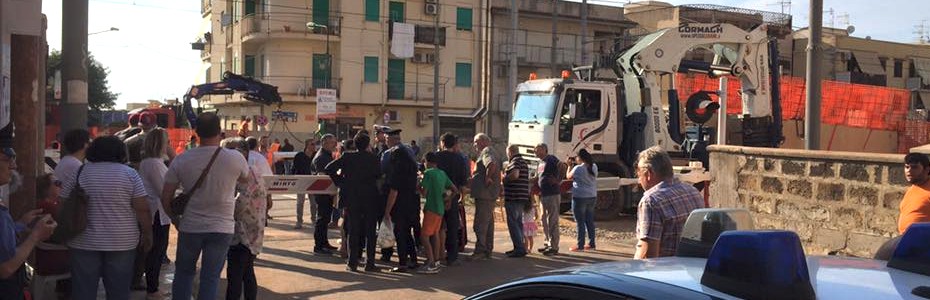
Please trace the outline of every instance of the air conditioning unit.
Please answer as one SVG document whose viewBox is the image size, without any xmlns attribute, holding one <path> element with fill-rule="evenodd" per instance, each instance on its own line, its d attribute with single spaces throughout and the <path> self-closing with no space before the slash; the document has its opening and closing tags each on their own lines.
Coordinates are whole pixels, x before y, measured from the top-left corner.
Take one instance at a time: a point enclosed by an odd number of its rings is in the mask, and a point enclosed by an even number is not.
<svg viewBox="0 0 930 300">
<path fill-rule="evenodd" d="M 412 62 L 417 63 L 426 64 L 430 64 L 434 62 L 435 58 L 434 53 L 430 53 L 421 52 L 417 53 L 414 53 L 414 55 L 411 59 Z"/>
<path fill-rule="evenodd" d="M 438 15 L 439 13 L 439 4 L 437 3 L 426 3 L 425 6 L 424 10 L 424 14 L 429 15 Z"/>
<path fill-rule="evenodd" d="M 432 112 L 420 110 L 416 112 L 416 125 L 420 127 L 422 127 L 426 126 L 427 122 L 429 122 L 431 118 L 431 113 Z"/>
<path fill-rule="evenodd" d="M 399 115 L 398 111 L 394 110 L 388 110 L 385 114 L 385 121 L 388 123 L 400 123 Z"/>
</svg>

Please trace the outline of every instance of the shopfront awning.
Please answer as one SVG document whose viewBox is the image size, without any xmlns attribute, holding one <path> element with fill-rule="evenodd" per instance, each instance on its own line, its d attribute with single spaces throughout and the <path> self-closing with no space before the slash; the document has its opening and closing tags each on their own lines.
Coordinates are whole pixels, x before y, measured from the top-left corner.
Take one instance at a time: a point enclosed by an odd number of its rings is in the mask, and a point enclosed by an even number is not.
<svg viewBox="0 0 930 300">
<path fill-rule="evenodd" d="M 921 77 L 922 83 L 925 85 L 930 85 L 930 59 L 926 58 L 912 58 L 917 74 Z"/>
<path fill-rule="evenodd" d="M 930 91 L 918 91 L 918 94 L 922 103 L 923 104 L 925 109 L 930 109 Z"/>
<path fill-rule="evenodd" d="M 867 74 L 874 75 L 886 75 L 885 69 L 882 65 L 878 57 L 877 53 L 872 52 L 858 51 L 853 51 L 853 54 L 862 72 Z"/>
</svg>

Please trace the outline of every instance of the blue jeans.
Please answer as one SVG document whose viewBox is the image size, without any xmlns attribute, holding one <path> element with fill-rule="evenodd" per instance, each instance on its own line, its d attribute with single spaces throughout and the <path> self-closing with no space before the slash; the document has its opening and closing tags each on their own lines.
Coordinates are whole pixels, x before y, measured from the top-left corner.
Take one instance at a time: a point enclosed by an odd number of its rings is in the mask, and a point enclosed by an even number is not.
<svg viewBox="0 0 930 300">
<path fill-rule="evenodd" d="M 587 234 L 589 241 L 589 246 L 593 248 L 595 247 L 595 236 L 594 213 L 596 198 L 572 198 L 572 209 L 577 228 L 577 244 L 578 248 L 583 248 L 585 243 L 585 234 Z"/>
<path fill-rule="evenodd" d="M 70 248 L 72 284 L 72 299 L 79 300 L 97 300 L 98 283 L 102 277 L 106 293 L 106 299 L 129 299 L 131 282 L 133 277 L 136 249 L 124 251 L 95 251 Z"/>
<path fill-rule="evenodd" d="M 523 225 L 523 216 L 526 206 L 526 202 L 522 201 L 505 201 L 505 207 L 507 218 L 507 225 L 514 248 L 515 254 L 526 254 L 527 251 L 524 238 Z"/>
<path fill-rule="evenodd" d="M 198 299 L 216 299 L 219 278 L 224 266 L 232 237 L 232 234 L 218 233 L 195 233 L 179 232 L 176 256 L 176 273 L 172 288 L 173 299 L 181 299 L 186 300 L 191 299 L 193 280 L 195 276 L 197 262 L 202 251 L 203 261 L 201 265 L 199 293 Z"/>
</svg>

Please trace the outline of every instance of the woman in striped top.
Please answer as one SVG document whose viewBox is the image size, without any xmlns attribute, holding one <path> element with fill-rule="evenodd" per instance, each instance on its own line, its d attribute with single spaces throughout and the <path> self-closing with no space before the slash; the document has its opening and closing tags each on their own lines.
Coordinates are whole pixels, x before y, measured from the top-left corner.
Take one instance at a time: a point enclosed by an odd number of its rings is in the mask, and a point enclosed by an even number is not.
<svg viewBox="0 0 930 300">
<path fill-rule="evenodd" d="M 67 243 L 70 248 L 72 269 L 72 298 L 76 300 L 96 299 L 98 283 L 103 278 L 107 299 L 129 299 L 134 260 L 141 239 L 142 246 L 147 252 L 152 246 L 152 221 L 142 180 L 138 173 L 127 165 L 127 149 L 124 143 L 114 136 L 97 137 L 91 144 L 87 152 L 88 163 L 79 170 L 75 182 L 67 182 L 60 195 L 66 198 L 77 184 L 85 190 L 88 198 L 87 217 L 87 227 L 83 232 Z"/>
</svg>

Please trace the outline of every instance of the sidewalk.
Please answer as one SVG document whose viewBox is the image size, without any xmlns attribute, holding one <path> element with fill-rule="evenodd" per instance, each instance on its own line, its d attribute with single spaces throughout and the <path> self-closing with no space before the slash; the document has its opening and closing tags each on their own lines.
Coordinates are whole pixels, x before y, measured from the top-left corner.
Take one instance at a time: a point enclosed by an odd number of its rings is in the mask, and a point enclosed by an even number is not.
<svg viewBox="0 0 930 300">
<path fill-rule="evenodd" d="M 575 243 L 575 238 L 563 233 L 560 243 L 560 255 L 548 257 L 535 252 L 524 258 L 508 258 L 502 253 L 513 248 L 505 224 L 499 215 L 495 215 L 495 247 L 492 261 L 463 262 L 461 266 L 444 268 L 439 275 L 400 274 L 384 271 L 377 273 L 346 273 L 344 260 L 334 256 L 321 256 L 312 253 L 313 235 L 311 226 L 304 224 L 304 229 L 298 230 L 292 229 L 296 221 L 294 196 L 290 195 L 276 195 L 274 208 L 270 211 L 273 218 L 266 229 L 263 253 L 257 258 L 255 267 L 259 285 L 258 299 L 343 299 L 376 295 L 381 298 L 401 297 L 405 299 L 458 299 L 514 279 L 565 267 L 631 258 L 633 248 L 626 244 L 597 240 L 597 251 L 581 252 L 568 252 Z M 164 266 L 160 289 L 165 293 L 164 299 L 170 299 L 171 283 L 174 277 L 174 264 Z M 471 229 L 473 213 L 471 206 L 467 210 L 469 242 L 462 256 L 468 256 L 474 244 L 474 234 Z M 174 261 L 177 232 L 171 231 L 168 255 Z M 568 226 L 574 226 L 570 216 L 563 216 L 561 221 L 564 233 Z M 226 280 L 223 273 L 218 295 L 225 296 Z M 536 248 L 541 247 L 543 240 L 541 227 L 534 243 Z M 330 230 L 331 244 L 337 245 L 338 230 Z M 393 267 L 397 259 L 396 254 L 391 265 L 378 262 L 379 267 L 386 269 Z M 134 292 L 132 299 L 146 299 L 145 292 Z M 101 293 L 98 299 L 105 299 L 101 286 Z"/>
</svg>

